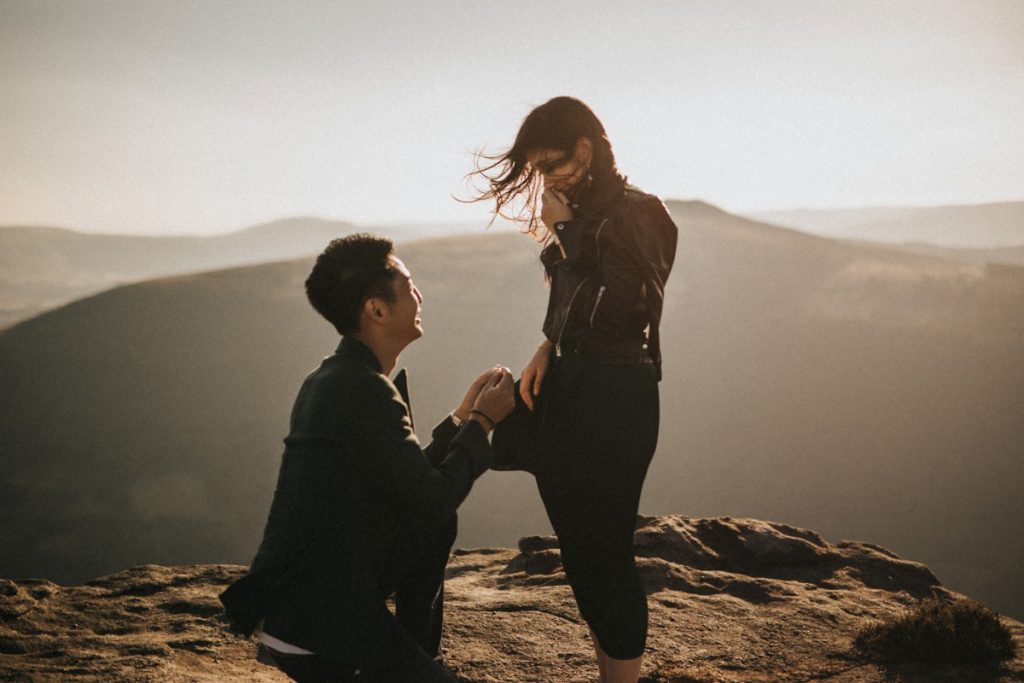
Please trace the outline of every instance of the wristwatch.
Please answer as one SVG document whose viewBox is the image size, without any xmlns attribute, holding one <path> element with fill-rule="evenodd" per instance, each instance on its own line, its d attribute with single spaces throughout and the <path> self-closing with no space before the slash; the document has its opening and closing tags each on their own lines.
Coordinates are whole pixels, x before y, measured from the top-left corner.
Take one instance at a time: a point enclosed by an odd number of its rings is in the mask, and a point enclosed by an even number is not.
<svg viewBox="0 0 1024 683">
<path fill-rule="evenodd" d="M 454 412 L 450 414 L 450 418 L 455 427 L 460 427 L 464 424 L 464 420 L 460 419 Z"/>
</svg>

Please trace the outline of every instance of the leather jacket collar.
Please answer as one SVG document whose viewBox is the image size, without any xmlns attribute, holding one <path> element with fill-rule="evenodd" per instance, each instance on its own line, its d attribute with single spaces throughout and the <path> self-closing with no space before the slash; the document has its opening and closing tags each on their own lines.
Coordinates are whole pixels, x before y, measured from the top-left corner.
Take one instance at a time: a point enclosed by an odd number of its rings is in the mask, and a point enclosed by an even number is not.
<svg viewBox="0 0 1024 683">
<path fill-rule="evenodd" d="M 610 174 L 601 179 L 588 176 L 588 183 L 577 192 L 578 197 L 573 200 L 571 205 L 574 215 L 586 217 L 602 214 L 622 198 L 627 181 L 625 177 L 614 171 Z"/>
</svg>

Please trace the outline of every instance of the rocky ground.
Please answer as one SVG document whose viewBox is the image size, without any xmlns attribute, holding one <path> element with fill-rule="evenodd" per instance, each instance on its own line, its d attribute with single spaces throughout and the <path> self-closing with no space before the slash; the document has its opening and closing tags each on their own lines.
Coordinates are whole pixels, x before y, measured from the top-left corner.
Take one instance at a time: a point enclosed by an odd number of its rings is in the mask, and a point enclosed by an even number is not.
<svg viewBox="0 0 1024 683">
<path fill-rule="evenodd" d="M 922 597 L 950 594 L 924 565 L 903 560 L 876 545 L 852 542 L 829 544 L 812 532 L 763 521 L 730 518 L 696 519 L 673 517 L 641 518 L 635 537 L 639 562 L 649 593 L 651 628 L 643 679 L 651 683 L 833 681 L 1024 681 L 1024 624 L 1003 617 L 1016 638 L 1018 657 L 998 668 L 889 666 L 863 659 L 852 648 L 853 633 L 865 622 L 901 611 Z M 284 681 L 284 675 L 255 661 L 255 645 L 227 632 L 217 594 L 245 568 L 231 565 L 141 566 L 79 586 L 63 587 L 44 580 L 0 581 L 0 681 Z M 591 645 L 562 573 L 555 539 L 547 537 L 523 538 L 518 549 L 457 550 L 449 566 L 444 657 L 448 666 L 466 682 L 596 681 Z"/>
</svg>

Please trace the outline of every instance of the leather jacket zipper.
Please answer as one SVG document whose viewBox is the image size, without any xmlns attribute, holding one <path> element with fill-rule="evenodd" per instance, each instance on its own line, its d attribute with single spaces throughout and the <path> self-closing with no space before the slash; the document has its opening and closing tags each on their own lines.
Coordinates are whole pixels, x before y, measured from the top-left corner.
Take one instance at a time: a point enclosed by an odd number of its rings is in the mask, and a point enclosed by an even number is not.
<svg viewBox="0 0 1024 683">
<path fill-rule="evenodd" d="M 555 346 L 555 356 L 561 356 L 561 340 L 575 300 L 581 288 L 590 279 L 588 276 L 578 284 L 571 298 L 566 310 L 565 316 L 563 320 Z"/>
<path fill-rule="evenodd" d="M 610 220 L 606 217 L 601 223 L 598 228 L 595 235 L 595 244 L 598 262 L 600 264 L 600 234 L 605 224 Z"/>
<path fill-rule="evenodd" d="M 593 328 L 593 324 L 594 318 L 602 297 L 605 291 L 606 287 L 602 285 L 599 289 L 596 298 L 589 320 L 589 324 L 590 328 Z"/>
</svg>

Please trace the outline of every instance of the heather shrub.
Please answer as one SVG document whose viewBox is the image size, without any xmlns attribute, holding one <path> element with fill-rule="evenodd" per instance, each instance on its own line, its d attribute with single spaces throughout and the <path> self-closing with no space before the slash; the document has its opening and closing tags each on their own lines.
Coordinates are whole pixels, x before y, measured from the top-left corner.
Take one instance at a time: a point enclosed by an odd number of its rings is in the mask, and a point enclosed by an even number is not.
<svg viewBox="0 0 1024 683">
<path fill-rule="evenodd" d="M 932 598 L 922 601 L 904 613 L 864 626 L 856 635 L 855 646 L 868 656 L 889 661 L 960 664 L 990 663 L 1014 657 L 1015 649 L 1011 634 L 996 614 L 979 603 L 966 600 L 949 601 Z"/>
</svg>

